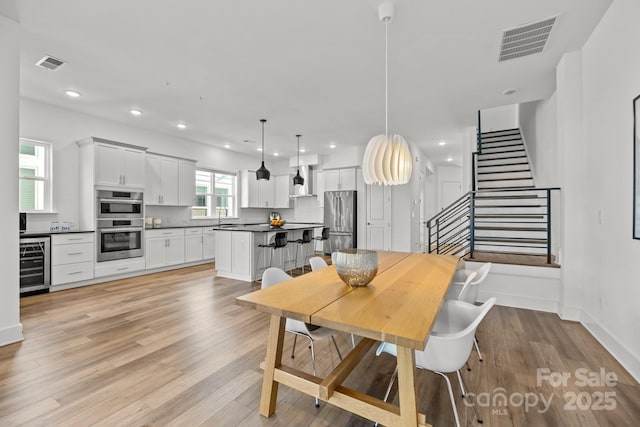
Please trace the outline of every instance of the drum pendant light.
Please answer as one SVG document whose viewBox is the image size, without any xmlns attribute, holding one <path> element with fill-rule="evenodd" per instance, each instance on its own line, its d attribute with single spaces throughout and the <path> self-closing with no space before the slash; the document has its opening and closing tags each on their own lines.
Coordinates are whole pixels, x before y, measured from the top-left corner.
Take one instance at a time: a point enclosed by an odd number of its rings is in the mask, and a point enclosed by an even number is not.
<svg viewBox="0 0 640 427">
<path fill-rule="evenodd" d="M 267 182 L 270 178 L 270 171 L 265 167 L 264 162 L 264 125 L 266 121 L 266 119 L 259 119 L 262 124 L 262 160 L 260 168 L 256 171 L 256 179 L 259 180 L 267 180 Z"/>
<path fill-rule="evenodd" d="M 385 23 L 385 133 L 374 137 L 368 142 L 364 155 L 362 165 L 365 184 L 401 185 L 409 182 L 412 172 L 412 157 L 407 143 L 401 135 L 389 135 L 388 130 L 388 24 L 394 16 L 394 3 L 388 2 L 380 5 L 378 9 L 380 20 Z"/>
<path fill-rule="evenodd" d="M 299 168 L 300 166 L 300 146 L 299 142 L 301 135 L 296 135 L 297 141 L 297 173 L 293 178 L 293 185 L 296 186 L 300 186 L 304 185 L 304 179 L 300 174 Z"/>
</svg>

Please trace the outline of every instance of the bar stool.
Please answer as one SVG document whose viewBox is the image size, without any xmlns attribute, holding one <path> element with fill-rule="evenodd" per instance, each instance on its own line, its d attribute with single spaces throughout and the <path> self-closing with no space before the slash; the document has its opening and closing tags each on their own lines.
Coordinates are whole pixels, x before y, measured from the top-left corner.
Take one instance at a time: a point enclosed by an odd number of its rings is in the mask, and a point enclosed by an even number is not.
<svg viewBox="0 0 640 427">
<path fill-rule="evenodd" d="M 315 242 L 320 241 L 328 241 L 329 247 L 329 253 L 332 253 L 331 242 L 329 239 L 329 234 L 330 228 L 325 226 L 322 230 L 322 232 L 321 236 L 314 237 Z M 322 251 L 324 254 L 324 247 L 323 245 Z"/>
<path fill-rule="evenodd" d="M 294 269 L 297 265 L 298 257 L 298 249 L 299 247 L 303 258 L 303 263 L 301 269 L 303 275 L 304 273 L 304 269 L 306 262 L 307 255 L 303 249 L 310 244 L 313 240 L 312 233 L 313 229 L 305 229 L 302 234 L 302 238 L 288 241 L 288 243 L 294 243 L 298 245 L 296 249 L 296 259 Z"/>
<path fill-rule="evenodd" d="M 269 267 L 272 267 L 273 254 L 275 250 L 286 247 L 288 241 L 287 238 L 287 231 L 283 232 L 276 232 L 273 242 L 265 244 L 258 244 L 257 246 L 260 248 L 271 248 L 271 254 L 270 258 Z M 259 255 L 257 258 L 257 262 L 259 265 Z"/>
</svg>

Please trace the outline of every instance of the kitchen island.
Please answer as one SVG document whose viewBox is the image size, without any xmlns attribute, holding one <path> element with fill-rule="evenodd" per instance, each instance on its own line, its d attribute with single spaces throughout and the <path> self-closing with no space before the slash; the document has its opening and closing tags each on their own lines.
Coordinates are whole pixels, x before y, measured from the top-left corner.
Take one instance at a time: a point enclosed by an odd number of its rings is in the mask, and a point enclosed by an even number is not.
<svg viewBox="0 0 640 427">
<path fill-rule="evenodd" d="M 286 223 L 280 227 L 272 227 L 267 224 L 254 224 L 246 225 L 234 224 L 214 226 L 211 228 L 216 230 L 216 268 L 217 276 L 251 282 L 261 279 L 263 271 L 270 266 L 277 267 L 286 271 L 302 267 L 314 253 L 314 247 L 313 242 L 305 245 L 300 245 L 296 243 L 287 243 L 286 247 L 274 250 L 268 247 L 259 247 L 273 242 L 277 232 L 287 232 L 287 241 L 294 241 L 302 238 L 303 231 L 309 229 L 322 229 L 323 224 L 315 223 L 306 224 L 302 223 Z"/>
</svg>

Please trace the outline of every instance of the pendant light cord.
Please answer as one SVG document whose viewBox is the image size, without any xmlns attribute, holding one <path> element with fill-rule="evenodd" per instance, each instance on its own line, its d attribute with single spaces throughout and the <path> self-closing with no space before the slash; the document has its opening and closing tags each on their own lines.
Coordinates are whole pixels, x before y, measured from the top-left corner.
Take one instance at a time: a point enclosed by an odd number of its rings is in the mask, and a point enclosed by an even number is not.
<svg viewBox="0 0 640 427">
<path fill-rule="evenodd" d="M 296 135 L 297 139 L 297 149 L 298 147 L 297 159 L 298 173 L 299 171 L 299 167 L 300 163 L 299 159 L 300 155 L 299 157 L 300 150 L 299 145 L 299 139 L 301 135 Z"/>
<path fill-rule="evenodd" d="M 262 125 L 262 143 L 261 158 L 263 164 L 264 162 L 264 125 L 266 121 L 267 120 L 262 119 L 261 121 Z"/>
<path fill-rule="evenodd" d="M 388 78 L 388 28 L 389 18 L 385 18 L 385 135 L 388 136 Z"/>
</svg>

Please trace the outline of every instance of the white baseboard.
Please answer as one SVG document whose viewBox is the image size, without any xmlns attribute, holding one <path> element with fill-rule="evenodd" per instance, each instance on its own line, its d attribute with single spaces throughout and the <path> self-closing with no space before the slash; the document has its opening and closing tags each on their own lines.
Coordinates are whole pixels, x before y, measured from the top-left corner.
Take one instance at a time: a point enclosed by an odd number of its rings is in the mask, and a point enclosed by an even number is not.
<svg viewBox="0 0 640 427">
<path fill-rule="evenodd" d="M 574 321 L 579 322 L 581 319 L 581 308 L 576 307 L 572 306 L 561 305 L 559 308 L 558 313 L 562 320 Z"/>
<path fill-rule="evenodd" d="M 557 301 L 550 299 L 537 298 L 529 296 L 518 295 L 495 292 L 494 291 L 486 292 L 479 290 L 478 295 L 478 302 L 484 302 L 491 297 L 496 297 L 496 304 L 502 306 L 556 313 L 558 312 L 558 305 Z"/>
<path fill-rule="evenodd" d="M 585 327 L 605 348 L 630 374 L 636 381 L 640 382 L 640 357 L 632 352 L 622 343 L 606 328 L 599 323 L 596 319 L 583 309 L 581 312 L 581 322 Z"/>
<path fill-rule="evenodd" d="M 19 322 L 18 324 L 7 327 L 0 329 L 0 346 L 2 346 L 10 344 L 24 340 L 23 331 L 23 325 Z"/>
</svg>

